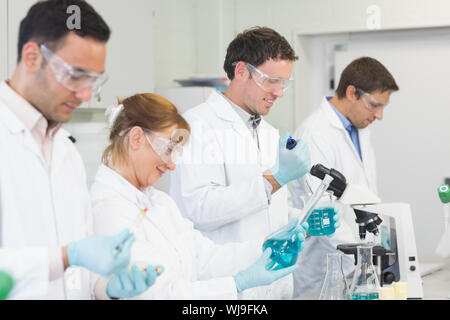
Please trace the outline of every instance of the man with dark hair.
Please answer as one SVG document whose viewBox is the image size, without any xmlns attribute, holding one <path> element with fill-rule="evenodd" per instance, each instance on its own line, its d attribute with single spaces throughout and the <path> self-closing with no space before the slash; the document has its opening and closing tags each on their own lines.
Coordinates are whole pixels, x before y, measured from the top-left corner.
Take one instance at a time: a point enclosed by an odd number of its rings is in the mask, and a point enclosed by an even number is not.
<svg viewBox="0 0 450 320">
<path fill-rule="evenodd" d="M 115 236 L 88 236 L 91 232 L 91 211 L 83 163 L 67 132 L 60 128 L 63 123 L 69 121 L 73 113 L 82 102 L 89 101 L 93 94 L 97 94 L 107 78 L 105 73 L 106 43 L 110 35 L 110 30 L 98 13 L 84 0 L 49 0 L 38 2 L 31 7 L 20 26 L 18 63 L 11 79 L 0 83 L 0 147 L 3 151 L 0 160 L 0 267 L 13 275 L 15 286 L 9 298 L 14 299 L 87 299 L 91 297 L 89 270 L 112 280 L 101 282 L 102 294 L 114 298 L 139 294 L 133 285 L 139 281 L 140 291 L 148 288 L 156 277 L 152 274 L 139 274 L 128 277 L 121 271 L 129 267 L 131 245 L 135 239 L 127 229 Z M 80 9 L 81 29 L 71 30 L 67 29 L 67 8 L 74 5 Z"/>
<path fill-rule="evenodd" d="M 325 97 L 319 108 L 303 121 L 295 133 L 295 137 L 303 139 L 307 142 L 310 149 L 312 164 L 320 163 L 329 168 L 333 168 L 339 171 L 346 177 L 347 181 L 364 186 L 377 193 L 376 178 L 375 156 L 370 139 L 370 132 L 368 126 L 375 120 L 382 120 L 384 109 L 388 103 L 391 93 L 399 90 L 394 78 L 386 68 L 377 60 L 369 57 L 362 57 L 350 63 L 343 71 L 334 97 Z M 343 217 L 341 226 L 332 237 L 310 237 L 306 242 L 305 248 L 298 257 L 299 271 L 294 274 L 294 296 L 298 297 L 318 293 L 325 277 L 326 271 L 325 257 L 327 253 L 335 252 L 337 244 L 358 242 L 358 230 L 353 210 L 348 206 L 341 210 Z M 301 197 L 308 193 L 309 189 L 315 190 L 319 179 L 309 179 L 308 175 L 292 182 L 293 206 L 302 210 L 303 204 Z M 354 269 L 354 257 L 347 255 L 343 256 L 343 268 L 346 275 Z"/>
<path fill-rule="evenodd" d="M 262 242 L 265 236 L 288 223 L 287 189 L 286 184 L 290 181 L 304 175 L 310 168 L 308 148 L 303 141 L 298 140 L 296 146 L 289 151 L 286 147 L 289 135 L 285 134 L 280 138 L 278 131 L 265 121 L 262 117 L 268 114 L 278 98 L 282 98 L 286 90 L 292 82 L 291 75 L 293 64 L 297 57 L 286 39 L 272 29 L 264 27 L 255 27 L 240 34 L 228 45 L 224 68 L 231 81 L 229 86 L 224 93 L 213 92 L 205 103 L 187 111 L 184 115 L 191 127 L 190 145 L 185 149 L 183 159 L 171 176 L 171 194 L 183 214 L 193 222 L 196 228 L 217 243 L 236 242 L 254 240 Z M 292 299 L 293 284 L 291 274 L 269 285 L 250 289 L 243 292 L 241 298 L 246 299 Z M 249 253 L 257 258 L 259 253 Z"/>
</svg>

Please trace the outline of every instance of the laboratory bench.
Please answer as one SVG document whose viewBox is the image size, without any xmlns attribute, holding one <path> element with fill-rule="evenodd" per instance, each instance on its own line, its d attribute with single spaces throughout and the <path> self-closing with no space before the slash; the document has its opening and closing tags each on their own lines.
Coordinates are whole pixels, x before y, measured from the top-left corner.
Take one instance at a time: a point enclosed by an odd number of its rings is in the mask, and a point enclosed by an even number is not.
<svg viewBox="0 0 450 320">
<path fill-rule="evenodd" d="M 450 299 L 450 261 L 446 261 L 442 268 L 431 273 L 426 275 L 422 275 L 422 282 L 424 294 L 423 300 L 443 300 Z"/>
<path fill-rule="evenodd" d="M 445 300 L 450 299 L 450 259 L 447 259 L 447 261 L 443 263 L 427 263 L 419 265 L 422 271 L 422 266 L 424 271 L 423 273 L 421 270 L 422 277 L 422 282 L 424 295 L 423 300 Z M 319 298 L 320 292 L 309 294 L 296 299 L 294 300 L 316 300 Z M 426 268 L 430 270 L 426 272 Z"/>
</svg>

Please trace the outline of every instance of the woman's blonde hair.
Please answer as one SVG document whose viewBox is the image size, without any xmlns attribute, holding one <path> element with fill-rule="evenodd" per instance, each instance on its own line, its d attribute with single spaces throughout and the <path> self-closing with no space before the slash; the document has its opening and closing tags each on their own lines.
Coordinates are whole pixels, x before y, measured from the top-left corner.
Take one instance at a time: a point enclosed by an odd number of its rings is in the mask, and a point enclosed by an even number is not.
<svg viewBox="0 0 450 320">
<path fill-rule="evenodd" d="M 105 164 L 111 163 L 114 164 L 126 161 L 127 157 L 127 146 L 126 131 L 136 126 L 153 131 L 159 132 L 174 125 L 179 129 L 183 129 L 190 133 L 190 127 L 186 120 L 181 115 L 173 104 L 163 97 L 156 94 L 148 93 L 137 94 L 118 101 L 123 107 L 115 119 L 111 127 L 109 136 L 110 144 L 103 152 L 102 161 Z M 177 143 L 185 144 L 188 137 L 181 135 Z"/>
</svg>

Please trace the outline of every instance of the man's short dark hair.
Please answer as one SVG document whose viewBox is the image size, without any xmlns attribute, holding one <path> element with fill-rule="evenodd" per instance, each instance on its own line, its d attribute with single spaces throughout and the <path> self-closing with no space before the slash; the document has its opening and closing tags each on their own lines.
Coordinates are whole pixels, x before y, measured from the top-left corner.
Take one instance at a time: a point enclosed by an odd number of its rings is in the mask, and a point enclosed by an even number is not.
<svg viewBox="0 0 450 320">
<path fill-rule="evenodd" d="M 18 63 L 21 59 L 22 48 L 28 41 L 35 41 L 39 44 L 44 44 L 51 49 L 55 50 L 63 39 L 72 31 L 79 36 L 84 37 L 89 37 L 100 42 L 108 42 L 111 33 L 110 29 L 103 19 L 86 1 L 80 0 L 47 0 L 43 1 L 39 1 L 30 8 L 25 18 L 21 21 L 20 26 L 18 44 Z M 74 5 L 80 9 L 80 18 L 81 24 L 79 29 L 75 28 L 73 30 L 68 28 L 67 22 L 72 13 L 67 13 L 67 9 Z"/>
<path fill-rule="evenodd" d="M 229 44 L 224 64 L 224 69 L 227 75 L 230 80 L 234 79 L 234 75 L 235 67 L 231 64 L 241 61 L 252 64 L 253 66 L 258 67 L 270 59 L 277 60 L 287 60 L 294 61 L 298 59 L 294 51 L 286 39 L 278 33 L 272 29 L 267 27 L 253 27 L 237 35 L 233 41 Z"/>
<path fill-rule="evenodd" d="M 369 57 L 361 57 L 351 62 L 342 72 L 338 86 L 336 90 L 336 93 L 339 99 L 345 98 L 347 87 L 350 85 L 369 93 L 377 91 L 383 92 L 388 91 L 398 91 L 399 88 L 390 72 L 376 59 Z M 356 93 L 358 100 L 360 95 L 358 91 Z"/>
</svg>

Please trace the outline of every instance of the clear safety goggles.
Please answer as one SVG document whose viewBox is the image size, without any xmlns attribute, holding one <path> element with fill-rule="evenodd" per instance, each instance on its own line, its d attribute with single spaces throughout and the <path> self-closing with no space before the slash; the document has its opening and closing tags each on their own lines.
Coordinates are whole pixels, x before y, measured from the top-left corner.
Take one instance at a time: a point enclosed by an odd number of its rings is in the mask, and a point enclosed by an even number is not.
<svg viewBox="0 0 450 320">
<path fill-rule="evenodd" d="M 57 81 L 62 85 L 68 89 L 75 92 L 81 91 L 87 88 L 91 88 L 94 96 L 99 96 L 102 87 L 108 79 L 107 73 L 97 73 L 74 67 L 55 54 L 42 43 L 40 47 L 42 54 L 49 65 Z"/>
<path fill-rule="evenodd" d="M 183 147 L 179 141 L 175 141 L 162 136 L 159 133 L 144 129 L 146 138 L 149 143 L 153 149 L 161 158 L 168 165 L 172 164 L 176 164 L 180 159 L 182 155 L 183 151 Z"/>
<path fill-rule="evenodd" d="M 358 88 L 356 90 L 360 93 L 361 97 L 361 99 L 365 105 L 369 110 L 374 111 L 380 110 L 385 108 L 387 104 L 385 104 L 381 103 L 375 99 L 372 95 Z"/>
<path fill-rule="evenodd" d="M 272 77 L 264 73 L 257 68 L 247 62 L 246 65 L 252 77 L 255 81 L 258 86 L 265 91 L 270 93 L 280 89 L 284 92 L 289 88 L 293 82 L 292 78 L 288 79 L 277 77 Z M 238 62 L 234 62 L 231 66 L 236 66 Z"/>
</svg>

